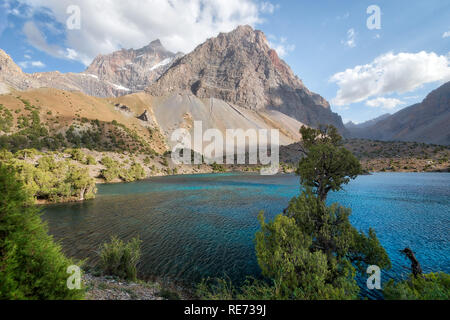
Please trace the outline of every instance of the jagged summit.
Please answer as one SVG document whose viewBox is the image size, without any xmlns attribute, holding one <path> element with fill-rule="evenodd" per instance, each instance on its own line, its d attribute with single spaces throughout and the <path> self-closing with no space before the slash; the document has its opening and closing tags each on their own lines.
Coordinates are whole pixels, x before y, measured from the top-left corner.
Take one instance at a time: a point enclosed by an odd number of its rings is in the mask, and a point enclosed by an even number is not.
<svg viewBox="0 0 450 320">
<path fill-rule="evenodd" d="M 151 47 L 163 47 L 163 46 L 160 40 L 158 39 L 154 40 L 146 47 L 150 46 Z"/>
<path fill-rule="evenodd" d="M 315 126 L 322 123 L 332 124 L 345 132 L 342 121 L 338 115 L 331 112 L 329 104 L 324 98 L 308 90 L 291 69 L 270 46 L 263 32 L 256 30 L 249 26 L 240 26 L 233 31 L 226 33 L 221 33 L 216 37 L 207 40 L 193 51 L 180 59 L 146 90 L 149 94 L 162 96 L 175 92 L 193 94 L 200 98 L 216 98 L 251 110 L 273 109 L 293 117 L 303 123 Z"/>
<path fill-rule="evenodd" d="M 84 73 L 96 76 L 102 79 L 121 86 L 131 92 L 143 91 L 147 86 L 158 78 L 164 72 L 168 69 L 178 56 L 164 48 L 160 40 L 154 40 L 148 45 L 139 49 L 125 49 L 106 55 L 98 55 Z"/>
</svg>

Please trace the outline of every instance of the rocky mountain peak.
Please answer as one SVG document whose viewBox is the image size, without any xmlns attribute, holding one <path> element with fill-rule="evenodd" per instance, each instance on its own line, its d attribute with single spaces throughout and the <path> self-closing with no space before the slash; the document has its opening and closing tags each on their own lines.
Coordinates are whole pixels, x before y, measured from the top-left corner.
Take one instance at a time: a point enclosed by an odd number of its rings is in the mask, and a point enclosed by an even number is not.
<svg viewBox="0 0 450 320">
<path fill-rule="evenodd" d="M 160 40 L 158 39 L 154 40 L 147 46 L 154 47 L 163 47 L 163 46 Z"/>
<path fill-rule="evenodd" d="M 61 73 L 57 71 L 33 73 L 33 74 L 24 73 L 4 51 L 0 49 L 0 83 L 3 89 L 6 86 L 20 90 L 26 90 L 31 88 L 50 87 L 64 90 L 81 91 L 89 95 L 101 97 L 108 97 L 119 96 L 144 90 L 147 86 L 160 77 L 182 54 L 175 54 L 165 49 L 159 40 L 155 40 L 145 47 L 138 49 L 124 49 L 105 55 L 98 55 L 87 69 L 81 73 Z"/>
<path fill-rule="evenodd" d="M 340 117 L 330 111 L 329 103 L 322 97 L 309 91 L 291 69 L 270 46 L 263 32 L 256 30 L 249 26 L 241 26 L 228 33 L 220 33 L 217 37 L 211 38 L 197 47 L 194 51 L 180 59 L 146 90 L 152 95 L 161 96 L 174 92 L 193 94 L 200 98 L 216 98 L 251 110 L 274 109 L 295 118 L 305 124 L 316 126 L 323 123 L 332 124 L 345 132 L 344 126 Z"/>
<path fill-rule="evenodd" d="M 135 92 L 144 90 L 147 86 L 158 78 L 179 56 L 165 49 L 160 40 L 155 40 L 145 47 L 138 49 L 123 49 L 107 55 L 98 55 L 84 73 L 98 77 L 99 79 L 106 80 L 125 89 L 129 92 Z"/>
<path fill-rule="evenodd" d="M 22 73 L 21 69 L 6 52 L 1 49 L 0 50 L 0 73 Z"/>
</svg>

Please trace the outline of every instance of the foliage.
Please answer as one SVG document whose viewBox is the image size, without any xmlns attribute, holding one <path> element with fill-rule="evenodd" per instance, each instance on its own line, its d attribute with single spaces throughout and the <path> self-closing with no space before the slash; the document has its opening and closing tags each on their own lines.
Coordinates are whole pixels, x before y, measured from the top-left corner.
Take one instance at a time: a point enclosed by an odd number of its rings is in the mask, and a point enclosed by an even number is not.
<svg viewBox="0 0 450 320">
<path fill-rule="evenodd" d="M 67 149 L 66 152 L 71 155 L 72 159 L 81 163 L 83 163 L 85 159 L 86 155 L 79 149 L 75 148 L 76 149 Z"/>
<path fill-rule="evenodd" d="M 121 179 L 126 182 L 131 182 L 145 178 L 146 174 L 144 168 L 138 163 L 134 163 L 127 169 L 122 166 L 119 162 L 114 160 L 109 157 L 104 157 L 101 161 L 106 168 L 107 169 L 102 170 L 101 173 L 103 177 L 107 182 L 111 182 L 120 178 Z"/>
<path fill-rule="evenodd" d="M 393 300 L 450 300 L 450 275 L 445 273 L 432 273 L 416 277 L 410 275 L 409 279 L 395 283 L 392 279 L 384 286 L 383 294 L 386 299 Z"/>
<path fill-rule="evenodd" d="M 87 171 L 67 161 L 57 161 L 51 156 L 43 156 L 38 160 L 38 164 L 34 165 L 23 160 L 15 159 L 11 159 L 5 163 L 12 165 L 16 169 L 18 179 L 22 182 L 29 193 L 35 198 L 52 202 L 59 202 L 69 200 L 84 200 L 94 198 L 97 190 L 94 179 L 90 177 Z"/>
<path fill-rule="evenodd" d="M 53 241 L 52 237 L 47 234 L 47 227 L 41 220 L 37 209 L 30 205 L 31 199 L 21 181 L 17 179 L 14 170 L 3 163 L 0 163 L 0 274 L 0 300 L 34 299 L 38 300 L 71 299 L 82 299 L 84 295 L 83 290 L 68 290 L 67 285 L 68 276 L 67 267 L 75 264 L 72 260 L 67 258 L 62 254 L 60 246 Z"/>
<path fill-rule="evenodd" d="M 143 167 L 138 163 L 133 163 L 127 172 L 129 177 L 132 178 L 128 181 L 142 180 L 141 179 L 145 178 L 145 171 Z"/>
<path fill-rule="evenodd" d="M 12 159 L 13 159 L 14 155 L 10 152 L 5 149 L 0 149 L 0 161 L 8 161 Z"/>
<path fill-rule="evenodd" d="M 34 106 L 30 106 L 28 101 L 24 100 L 26 104 L 26 109 L 31 111 L 27 114 L 20 115 L 17 120 L 17 130 L 13 134 L 0 136 L 0 148 L 4 148 L 13 152 L 24 149 L 35 148 L 39 150 L 45 148 L 51 149 L 53 150 L 64 147 L 66 143 L 63 136 L 60 133 L 53 136 L 50 135 L 48 129 L 41 123 L 39 113 Z M 12 132 L 12 121 L 10 128 Z"/>
<path fill-rule="evenodd" d="M 119 277 L 128 280 L 135 281 L 137 278 L 137 270 L 136 268 L 141 256 L 141 240 L 137 237 L 126 243 L 113 235 L 110 242 L 103 244 L 100 254 L 100 267 L 105 274 Z"/>
<path fill-rule="evenodd" d="M 359 289 L 355 281 L 356 272 L 364 273 L 367 266 L 372 264 L 384 268 L 390 268 L 391 264 L 388 255 L 378 240 L 374 231 L 370 229 L 367 235 L 356 230 L 349 221 L 351 210 L 334 203 L 328 207 L 325 202 L 328 192 L 339 190 L 361 171 L 359 162 L 351 153 L 342 146 L 342 139 L 333 126 L 316 129 L 302 127 L 303 147 L 306 157 L 300 161 L 297 172 L 301 175 L 301 179 L 304 189 L 299 196 L 292 199 L 284 215 L 277 216 L 275 220 L 266 224 L 262 214 L 260 215 L 261 231 L 256 234 L 256 252 L 263 275 L 271 279 L 274 283 L 278 299 L 353 299 L 358 297 Z"/>
<path fill-rule="evenodd" d="M 342 185 L 348 184 L 350 180 L 356 178 L 357 175 L 362 173 L 361 165 L 356 157 L 349 151 L 343 147 L 342 137 L 338 133 L 337 129 L 331 125 L 317 129 L 302 127 L 300 131 L 303 139 L 303 145 L 302 149 L 306 156 L 300 160 L 297 170 L 302 185 L 313 188 L 315 192 L 321 200 L 326 200 L 329 191 L 338 191 L 342 189 Z"/>
<path fill-rule="evenodd" d="M 214 172 L 224 172 L 226 171 L 224 166 L 216 163 L 215 161 L 212 165 L 211 163 L 211 167 Z"/>
<path fill-rule="evenodd" d="M 286 212 L 287 216 L 294 218 L 298 229 L 304 234 L 309 236 L 312 240 L 311 248 L 312 252 L 321 251 L 327 255 L 329 263 L 340 263 L 345 260 L 356 265 L 361 273 L 364 273 L 367 266 L 376 264 L 381 268 L 390 268 L 391 266 L 389 258 L 386 252 L 379 242 L 374 231 L 370 228 L 367 236 L 363 233 L 356 230 L 351 224 L 349 220 L 351 210 L 337 204 L 333 204 L 328 206 L 308 188 L 299 195 L 291 200 Z"/>
<path fill-rule="evenodd" d="M 97 163 L 97 162 L 93 156 L 89 155 L 88 155 L 85 160 L 85 164 L 88 165 L 96 165 Z"/>
<path fill-rule="evenodd" d="M 103 157 L 101 161 L 101 162 L 106 168 L 101 171 L 101 174 L 106 181 L 107 182 L 111 182 L 119 178 L 120 172 L 120 164 L 116 161 L 109 157 Z"/>
<path fill-rule="evenodd" d="M 33 148 L 29 149 L 23 149 L 16 152 L 15 155 L 18 159 L 26 160 L 27 158 L 31 158 L 37 155 L 38 155 L 42 154 L 37 150 Z"/>
<path fill-rule="evenodd" d="M 6 133 L 10 132 L 11 129 L 13 125 L 13 118 L 12 113 L 1 104 L 0 105 L 0 131 L 2 131 Z"/>
<path fill-rule="evenodd" d="M 256 254 L 263 274 L 274 282 L 276 299 L 351 299 L 356 298 L 359 290 L 354 277 L 354 272 L 348 260 L 338 266 L 337 261 L 330 259 L 323 250 L 311 250 L 313 243 L 312 237 L 301 229 L 293 218 L 282 215 L 278 215 L 275 220 L 266 224 L 263 215 L 260 214 L 261 231 L 256 234 Z"/>
<path fill-rule="evenodd" d="M 210 278 L 202 280 L 198 285 L 195 293 L 198 298 L 205 300 L 271 300 L 276 299 L 276 296 L 274 286 L 269 285 L 264 281 L 254 279 L 249 277 L 240 288 L 236 288 L 231 281 L 232 280 L 218 278 L 210 279 Z"/>
</svg>

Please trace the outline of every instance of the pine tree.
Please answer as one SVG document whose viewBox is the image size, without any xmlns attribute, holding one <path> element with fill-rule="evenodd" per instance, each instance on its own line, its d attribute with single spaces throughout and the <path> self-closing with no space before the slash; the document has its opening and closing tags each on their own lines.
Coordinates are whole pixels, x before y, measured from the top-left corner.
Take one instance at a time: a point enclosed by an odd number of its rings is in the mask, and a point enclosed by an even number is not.
<svg viewBox="0 0 450 320">
<path fill-rule="evenodd" d="M 41 220 L 38 210 L 33 205 L 33 200 L 17 177 L 15 171 L 7 165 L 0 163 L 0 299 L 27 299 L 50 300 L 57 299 L 61 300 L 72 299 L 82 299 L 84 290 L 69 290 L 67 286 L 68 273 L 67 268 L 75 263 L 70 259 L 66 258 L 61 251 L 61 247 L 53 241 L 52 237 L 47 234 L 47 227 Z"/>
<path fill-rule="evenodd" d="M 302 128 L 303 143 L 302 149 L 306 156 L 299 162 L 297 172 L 300 176 L 303 190 L 299 196 L 293 198 L 283 215 L 276 216 L 275 220 L 266 224 L 263 215 L 260 216 L 262 230 L 256 234 L 256 252 L 259 264 L 264 275 L 274 282 L 278 298 L 293 299 L 353 299 L 358 297 L 359 290 L 355 278 L 357 271 L 363 274 L 367 265 L 375 265 L 387 269 L 391 267 L 389 257 L 376 236 L 375 231 L 370 228 L 367 235 L 356 230 L 349 221 L 351 210 L 337 204 L 327 206 L 325 202 L 329 191 L 338 191 L 361 172 L 360 164 L 356 158 L 342 146 L 342 138 L 334 127 L 330 126 L 320 129 Z"/>
</svg>

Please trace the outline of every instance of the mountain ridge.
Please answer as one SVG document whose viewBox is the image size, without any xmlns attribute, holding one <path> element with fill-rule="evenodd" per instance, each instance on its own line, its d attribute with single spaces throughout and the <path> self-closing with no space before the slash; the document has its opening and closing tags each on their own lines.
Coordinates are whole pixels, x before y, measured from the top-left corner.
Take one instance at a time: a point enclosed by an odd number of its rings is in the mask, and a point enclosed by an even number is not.
<svg viewBox="0 0 450 320">
<path fill-rule="evenodd" d="M 25 90 L 46 87 L 70 91 L 80 91 L 91 96 L 102 97 L 112 97 L 141 91 L 150 83 L 154 81 L 177 59 L 182 56 L 182 53 L 173 53 L 165 49 L 159 40 L 154 40 L 148 45 L 139 49 L 123 49 L 107 55 L 98 55 L 84 71 L 79 73 L 62 73 L 58 71 L 26 73 L 20 68 L 6 52 L 0 49 L 0 86 L 21 90 Z M 3 88 L 3 92 L 8 91 Z"/>
<path fill-rule="evenodd" d="M 199 98 L 215 98 L 252 110 L 276 110 L 294 118 L 307 125 L 316 126 L 320 124 L 334 124 L 341 132 L 346 132 L 340 116 L 332 112 L 329 104 L 323 97 L 308 90 L 287 64 L 279 57 L 275 50 L 270 47 L 264 33 L 249 26 L 241 26 L 228 33 L 221 33 L 216 37 L 210 38 L 198 46 L 190 53 L 180 58 L 156 81 L 145 90 L 150 94 L 156 96 L 165 96 L 172 93 L 191 94 Z"/>
<path fill-rule="evenodd" d="M 405 108 L 390 116 L 372 125 L 357 132 L 353 132 L 353 137 L 358 138 L 387 141 L 409 141 L 438 144 L 443 145 L 450 145 L 450 81 L 431 91 L 422 102 Z"/>
</svg>

